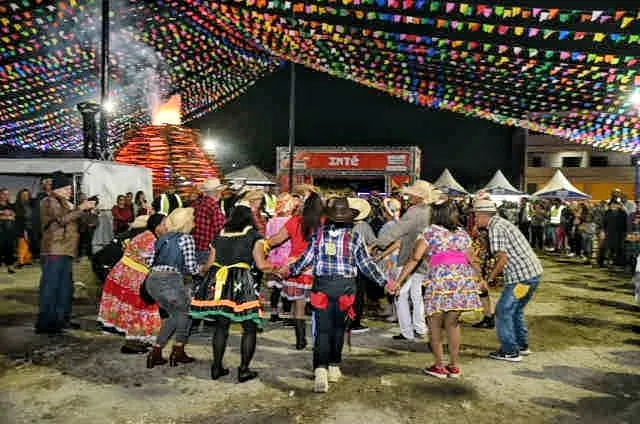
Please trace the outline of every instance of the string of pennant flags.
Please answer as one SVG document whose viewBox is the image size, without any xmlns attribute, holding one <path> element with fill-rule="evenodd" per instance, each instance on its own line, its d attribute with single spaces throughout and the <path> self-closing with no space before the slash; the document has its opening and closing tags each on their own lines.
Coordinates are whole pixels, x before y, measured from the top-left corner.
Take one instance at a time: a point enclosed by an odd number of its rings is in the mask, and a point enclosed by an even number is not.
<svg viewBox="0 0 640 424">
<path fill-rule="evenodd" d="M 183 121 L 193 120 L 221 107 L 250 88 L 254 83 L 290 61 L 385 92 L 420 107 L 441 109 L 562 137 L 601 148 L 640 153 L 640 119 L 629 99 L 634 90 L 640 90 L 640 10 L 547 8 L 463 1 L 395 0 L 230 0 L 216 1 L 194 0 L 128 0 L 116 3 L 111 13 L 110 96 L 118 100 L 117 112 L 110 117 L 109 135 L 111 144 L 118 145 L 126 129 L 150 122 L 150 90 L 162 99 L 174 93 L 181 93 Z M 0 141 L 21 148 L 77 150 L 81 145 L 81 119 L 74 106 L 81 101 L 97 100 L 100 11 L 100 0 L 8 0 L 0 4 Z"/>
</svg>

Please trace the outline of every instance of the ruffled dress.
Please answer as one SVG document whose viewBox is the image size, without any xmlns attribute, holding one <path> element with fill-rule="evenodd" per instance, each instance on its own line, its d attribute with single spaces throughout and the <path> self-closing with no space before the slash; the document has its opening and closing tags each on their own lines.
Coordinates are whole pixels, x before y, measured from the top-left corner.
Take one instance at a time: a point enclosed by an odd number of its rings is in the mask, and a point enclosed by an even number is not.
<svg viewBox="0 0 640 424">
<path fill-rule="evenodd" d="M 253 250 L 255 243 L 264 238 L 254 227 L 247 227 L 242 232 L 230 233 L 223 230 L 214 241 L 213 245 L 216 251 L 216 263 L 207 273 L 203 283 L 195 294 L 191 304 L 191 316 L 196 319 L 213 320 L 220 316 L 225 317 L 234 322 L 241 322 L 251 320 L 262 326 L 263 312 L 259 295 L 260 283 L 253 266 Z"/>
<path fill-rule="evenodd" d="M 114 329 L 125 334 L 126 338 L 138 340 L 145 342 L 153 342 L 161 327 L 161 320 L 157 304 L 149 305 L 144 302 L 140 296 L 140 288 L 148 273 L 154 257 L 156 237 L 151 231 L 145 231 L 132 239 L 126 244 L 123 256 L 111 270 L 106 278 L 99 307 L 98 320 L 103 326 Z"/>
<path fill-rule="evenodd" d="M 425 282 L 425 312 L 427 316 L 445 312 L 454 311 L 460 312 L 482 310 L 481 302 L 479 297 L 478 276 L 468 260 L 466 252 L 471 248 L 471 240 L 467 232 L 462 229 L 452 232 L 442 227 L 435 225 L 430 225 L 424 233 L 424 239 L 429 247 L 425 258 L 429 263 L 429 268 Z"/>
<path fill-rule="evenodd" d="M 287 240 L 286 242 L 271 250 L 269 254 L 269 262 L 277 267 L 283 267 L 288 263 L 291 253 L 291 241 Z M 276 235 L 285 225 L 289 221 L 290 217 L 273 217 L 268 221 L 266 228 L 266 238 L 268 239 Z M 279 289 L 283 287 L 283 283 L 282 280 L 272 278 L 267 281 L 267 287 L 273 288 L 274 287 Z"/>
<path fill-rule="evenodd" d="M 282 292 L 282 296 L 291 301 L 300 300 L 309 300 L 311 290 L 313 283 L 312 269 L 310 267 L 300 275 L 295 277 L 288 277 L 283 283 Z M 291 241 L 291 253 L 287 264 L 293 264 L 305 253 L 309 245 L 308 241 L 304 239 L 302 228 L 303 217 L 299 215 L 289 219 L 285 225 Z"/>
</svg>

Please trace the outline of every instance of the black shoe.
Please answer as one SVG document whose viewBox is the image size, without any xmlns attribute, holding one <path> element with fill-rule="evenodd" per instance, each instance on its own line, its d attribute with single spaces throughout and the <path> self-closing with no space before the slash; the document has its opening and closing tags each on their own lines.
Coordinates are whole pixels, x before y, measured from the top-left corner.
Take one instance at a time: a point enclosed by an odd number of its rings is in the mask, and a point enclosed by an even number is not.
<svg viewBox="0 0 640 424">
<path fill-rule="evenodd" d="M 408 339 L 404 336 L 401 334 L 399 334 L 392 337 L 393 340 L 410 340 Z"/>
<path fill-rule="evenodd" d="M 296 350 L 303 350 L 307 347 L 306 330 L 306 324 L 305 320 L 301 319 L 300 320 L 296 320 L 295 327 L 296 343 L 296 347 L 295 345 Z"/>
<path fill-rule="evenodd" d="M 120 352 L 123 354 L 147 354 L 149 349 L 146 346 L 142 345 L 135 345 L 125 344 L 121 347 Z"/>
<path fill-rule="evenodd" d="M 485 329 L 491 329 L 495 328 L 495 318 L 492 314 L 492 316 L 485 316 L 481 321 L 477 323 L 472 325 L 472 327 L 476 328 Z"/>
<path fill-rule="evenodd" d="M 211 379 L 216 380 L 229 374 L 229 369 L 225 368 L 212 366 L 211 369 Z"/>
<path fill-rule="evenodd" d="M 357 324 L 359 325 L 352 326 L 350 330 L 352 334 L 360 334 L 365 333 L 369 331 L 369 329 L 368 327 L 361 324 Z"/>
<path fill-rule="evenodd" d="M 296 323 L 295 325 L 296 320 L 294 319 L 284 319 L 284 327 L 295 327 Z"/>
<path fill-rule="evenodd" d="M 241 383 L 249 381 L 254 379 L 258 377 L 258 372 L 250 370 L 249 368 L 243 369 L 239 368 L 238 371 L 238 382 Z"/>
<path fill-rule="evenodd" d="M 494 352 L 489 354 L 489 357 L 492 359 L 511 362 L 520 362 L 522 361 L 522 357 L 520 356 L 519 352 L 504 352 L 500 350 L 501 351 Z"/>
<path fill-rule="evenodd" d="M 11 268 L 8 268 L 8 273 L 10 274 L 14 274 L 17 272 Z"/>
<path fill-rule="evenodd" d="M 278 322 L 283 321 L 279 316 L 278 314 L 271 314 L 270 321 L 270 322 L 274 323 Z"/>
<path fill-rule="evenodd" d="M 68 329 L 81 329 L 81 325 L 80 324 L 75 322 L 70 321 L 66 323 L 65 324 L 65 328 Z"/>
</svg>

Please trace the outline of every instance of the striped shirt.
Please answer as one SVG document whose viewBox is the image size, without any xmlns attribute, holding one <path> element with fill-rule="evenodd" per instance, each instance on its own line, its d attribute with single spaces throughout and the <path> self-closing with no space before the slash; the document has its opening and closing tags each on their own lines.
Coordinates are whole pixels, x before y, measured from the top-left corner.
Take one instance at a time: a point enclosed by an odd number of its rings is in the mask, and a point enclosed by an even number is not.
<svg viewBox="0 0 640 424">
<path fill-rule="evenodd" d="M 532 279 L 539 276 L 543 273 L 543 268 L 538 258 L 525 237 L 520 230 L 508 221 L 496 215 L 491 218 L 488 228 L 491 252 L 496 255 L 500 252 L 506 253 L 508 260 L 504 270 L 504 278 L 505 284 L 514 284 Z"/>
<path fill-rule="evenodd" d="M 359 270 L 370 279 L 381 285 L 387 284 L 386 278 L 372 258 L 368 253 L 362 237 L 358 234 L 349 229 L 337 228 L 331 225 L 320 227 L 313 237 L 311 244 L 305 253 L 291 268 L 291 275 L 296 276 L 309 266 L 313 264 L 313 274 L 317 277 L 332 277 L 355 278 Z"/>
</svg>

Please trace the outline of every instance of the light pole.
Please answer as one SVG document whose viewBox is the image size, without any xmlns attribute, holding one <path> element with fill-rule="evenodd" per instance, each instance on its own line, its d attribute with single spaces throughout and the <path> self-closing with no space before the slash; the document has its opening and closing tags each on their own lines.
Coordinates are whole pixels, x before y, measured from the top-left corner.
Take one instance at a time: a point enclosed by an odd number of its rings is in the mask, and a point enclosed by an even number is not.
<svg viewBox="0 0 640 424">
<path fill-rule="evenodd" d="M 110 0 L 102 0 L 102 23 L 101 46 L 100 90 L 100 105 L 99 128 L 99 142 L 100 146 L 99 159 L 106 159 L 108 141 L 107 122 L 105 106 L 107 105 L 109 86 L 109 40 L 110 36 L 109 27 Z"/>
<path fill-rule="evenodd" d="M 293 191 L 294 175 L 294 165 L 295 143 L 295 114 L 296 92 L 296 69 L 294 61 L 290 61 L 290 80 L 289 113 L 288 139 L 289 145 L 289 192 Z M 292 5 L 292 13 L 291 11 L 292 18 L 295 18 L 295 12 Z"/>
</svg>

